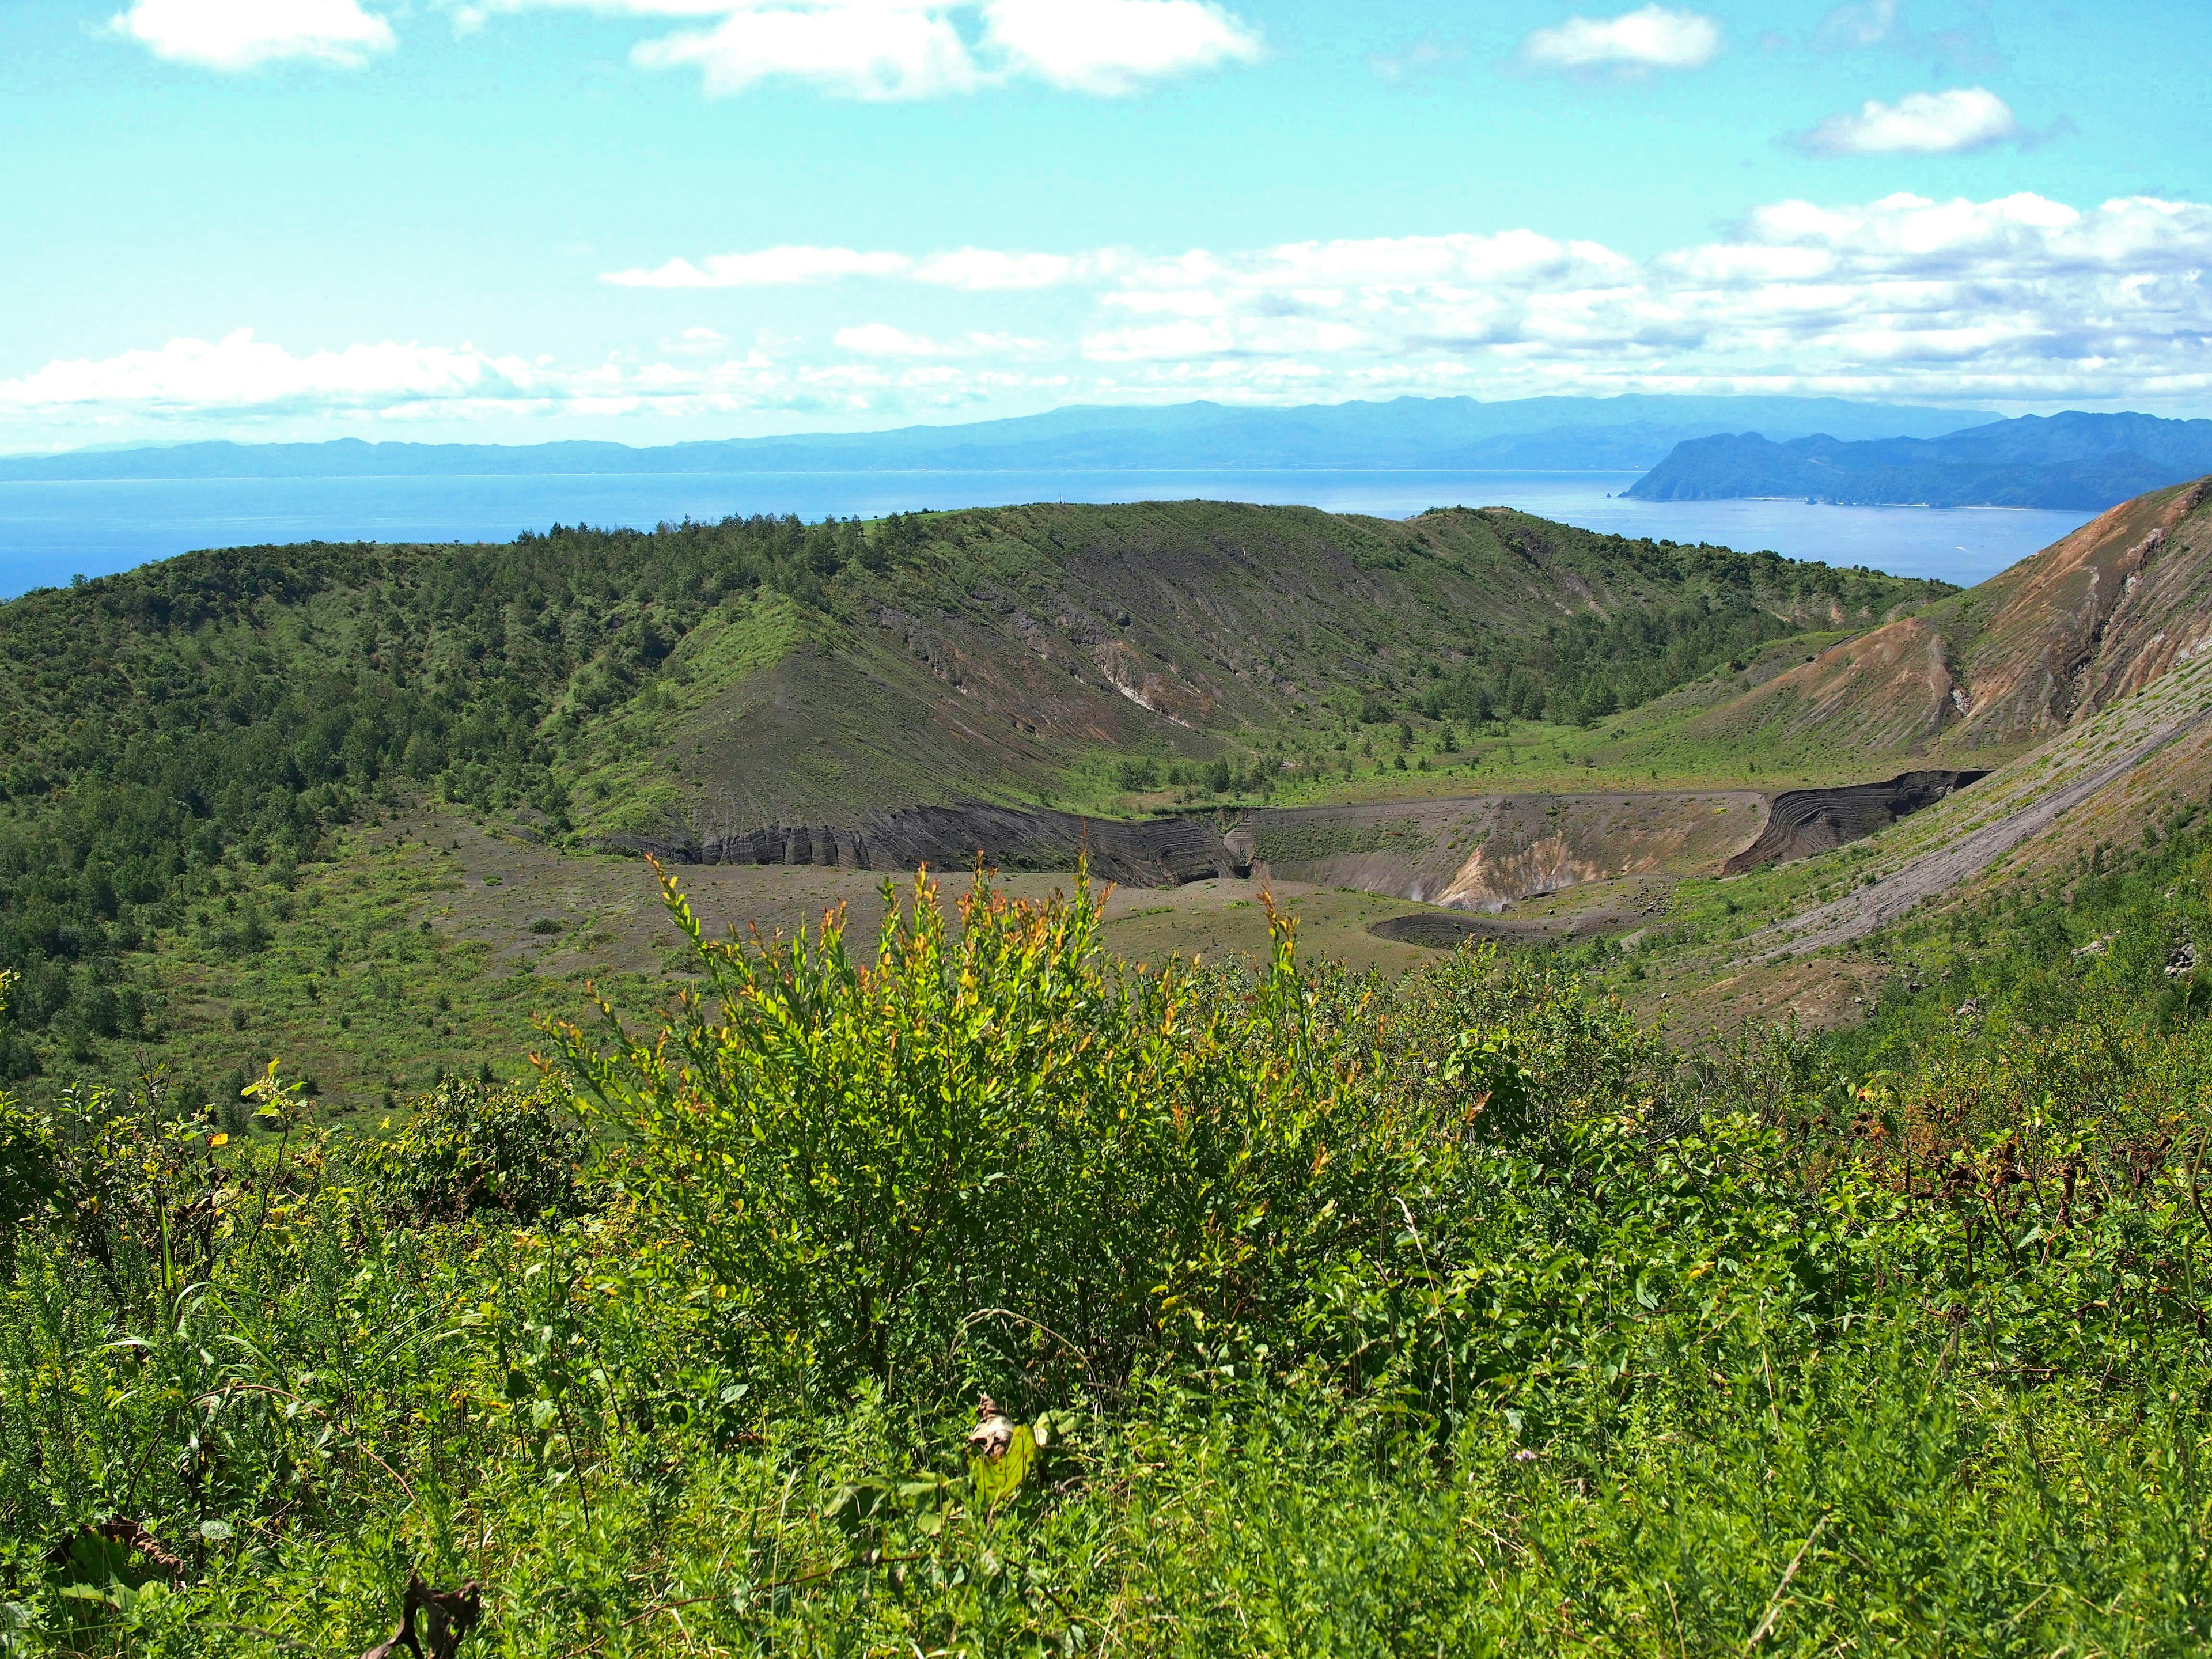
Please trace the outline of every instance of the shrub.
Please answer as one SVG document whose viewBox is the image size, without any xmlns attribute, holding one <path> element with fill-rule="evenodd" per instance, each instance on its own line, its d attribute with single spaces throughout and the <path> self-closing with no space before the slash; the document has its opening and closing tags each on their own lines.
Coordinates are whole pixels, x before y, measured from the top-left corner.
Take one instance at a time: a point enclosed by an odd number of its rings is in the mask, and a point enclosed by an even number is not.
<svg viewBox="0 0 2212 1659">
<path fill-rule="evenodd" d="M 11 1262 L 15 1229 L 54 1194 L 58 1182 L 52 1119 L 24 1109 L 5 1091 L 0 1091 L 0 1268 Z M 0 969 L 0 1016 L 4 1016 L 9 992 L 16 976 Z"/>
<path fill-rule="evenodd" d="M 588 1134 L 571 1109 L 567 1090 L 548 1079 L 526 1086 L 498 1086 L 479 1080 L 450 1076 L 409 1104 L 412 1114 L 397 1133 L 371 1146 L 363 1156 L 364 1174 L 373 1200 L 391 1222 L 406 1224 L 455 1222 L 482 1211 L 498 1211 L 522 1219 L 578 1215 L 586 1206 L 580 1178 L 589 1150 Z"/>
<path fill-rule="evenodd" d="M 0 1092 L 0 1271 L 12 1263 L 15 1232 L 58 1194 L 59 1174 L 53 1126 L 50 1116 L 27 1110 L 5 1092 Z"/>
<path fill-rule="evenodd" d="M 1288 927 L 1275 922 L 1275 957 L 1267 971 L 1123 971 L 1098 959 L 1098 902 L 1085 882 L 1072 900 L 1017 903 L 977 882 L 954 941 L 926 878 L 907 909 L 892 902 L 872 968 L 854 962 L 836 917 L 818 935 L 765 948 L 708 940 L 666 877 L 670 909 L 693 941 L 705 986 L 680 996 L 664 1034 L 641 1042 L 612 1028 L 603 1047 L 571 1025 L 556 1032 L 574 1074 L 635 1147 L 645 1188 L 735 1307 L 750 1365 L 840 1393 L 872 1376 L 923 1391 L 977 1382 L 1016 1399 L 1024 1378 L 1119 1386 L 1149 1349 L 1197 1354 L 1232 1332 L 1255 1345 L 1285 1324 L 1311 1263 L 1395 1228 L 1388 1198 L 1420 1154 L 1407 1099 L 1374 1085 L 1358 1021 L 1324 1022 L 1293 966 Z"/>
<path fill-rule="evenodd" d="M 1467 951 L 1395 981 L 1294 965 L 1285 929 L 1265 970 L 1135 974 L 1098 956 L 1094 901 L 1022 907 L 979 888 L 957 939 L 926 888 L 866 968 L 844 961 L 842 928 L 767 952 L 699 948 L 707 977 L 648 1040 L 561 1035 L 635 1139 L 600 1175 L 638 1194 L 550 1225 L 485 1176 L 574 1134 L 562 1091 L 446 1084 L 377 1155 L 398 1164 L 361 1185 L 325 1180 L 326 1144 L 270 1072 L 251 1088 L 275 1134 L 211 1149 L 152 1095 L 67 1097 L 52 1127 L 64 1194 L 0 1286 L 0 1651 L 146 1656 L 357 1651 L 391 1632 L 410 1568 L 437 1584 L 486 1577 L 486 1650 L 638 1659 L 681 1645 L 726 1652 L 1504 1653 L 2201 1652 L 2212 1639 L 2212 1553 L 2205 1537 L 2208 1026 L 2160 1030 L 2127 999 L 2100 995 L 2040 1040 L 1952 1038 L 1845 1087 L 1831 1038 L 1799 1034 L 1692 1056 L 1672 1052 L 1573 975 Z M 989 1468 L 951 1382 L 983 1382 L 1036 1453 Z M 74 1578 L 56 1556 L 95 1535 L 158 1546 L 161 1583 L 81 1550 Z M 434 1193 L 410 1213 L 456 1224 L 388 1228 L 381 1207 L 404 1191 Z"/>
</svg>

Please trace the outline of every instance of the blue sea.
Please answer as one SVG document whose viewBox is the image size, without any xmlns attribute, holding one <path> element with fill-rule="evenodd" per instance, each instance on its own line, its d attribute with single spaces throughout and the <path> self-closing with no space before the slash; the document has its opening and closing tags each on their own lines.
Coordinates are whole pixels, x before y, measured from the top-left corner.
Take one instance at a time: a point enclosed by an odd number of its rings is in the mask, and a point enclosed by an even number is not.
<svg viewBox="0 0 2212 1659">
<path fill-rule="evenodd" d="M 810 519 L 1051 501 L 1103 502 L 1197 498 L 1304 505 L 1399 518 L 1436 506 L 1506 505 L 1594 530 L 1723 545 L 1972 585 L 2051 543 L 2092 515 L 2045 511 L 1829 507 L 1792 501 L 1642 502 L 1624 497 L 1634 472 L 1154 471 L 755 473 L 25 483 L 0 481 L 0 597 L 125 569 L 194 549 L 310 541 L 499 541 L 556 523 L 649 527 L 659 522 L 769 512 Z"/>
</svg>

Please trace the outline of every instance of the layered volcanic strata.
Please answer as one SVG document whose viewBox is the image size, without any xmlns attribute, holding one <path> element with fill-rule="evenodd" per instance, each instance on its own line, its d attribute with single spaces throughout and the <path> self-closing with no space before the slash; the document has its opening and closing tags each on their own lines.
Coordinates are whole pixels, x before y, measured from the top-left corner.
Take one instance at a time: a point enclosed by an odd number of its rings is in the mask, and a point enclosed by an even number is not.
<svg viewBox="0 0 2212 1659">
<path fill-rule="evenodd" d="M 916 806 L 871 816 L 854 826 L 771 826 L 696 842 L 617 837 L 614 843 L 674 863 L 834 866 L 864 870 L 911 871 L 925 865 L 939 870 L 964 870 L 981 859 L 988 866 L 1015 870 L 1069 870 L 1085 857 L 1093 877 L 1131 887 L 1168 887 L 1198 879 L 1243 876 L 1249 861 L 1233 850 L 1217 829 L 1200 819 L 1180 818 L 1134 822 L 1086 817 L 1060 811 L 1016 810 L 972 805 L 956 806 Z"/>
<path fill-rule="evenodd" d="M 1898 819 L 1929 806 L 1989 774 L 1980 770 L 1922 770 L 1905 773 L 1881 782 L 1784 793 L 1774 797 L 1765 825 L 1755 842 L 1728 860 L 1722 872 L 1730 876 L 1765 866 L 1810 857 L 1875 833 Z"/>
</svg>

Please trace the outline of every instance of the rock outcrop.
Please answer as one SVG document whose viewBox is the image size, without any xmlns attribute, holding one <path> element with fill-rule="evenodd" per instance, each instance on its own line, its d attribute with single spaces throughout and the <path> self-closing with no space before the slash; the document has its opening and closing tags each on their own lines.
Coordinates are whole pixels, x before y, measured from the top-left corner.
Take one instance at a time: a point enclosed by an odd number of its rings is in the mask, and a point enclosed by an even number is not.
<svg viewBox="0 0 2212 1659">
<path fill-rule="evenodd" d="M 1729 876 L 1762 866 L 1813 856 L 1872 834 L 1900 818 L 1931 805 L 1989 774 L 1981 770 L 1923 770 L 1905 773 L 1881 782 L 1784 793 L 1773 798 L 1765 826 L 1752 844 L 1727 860 L 1722 872 Z"/>
<path fill-rule="evenodd" d="M 885 872 L 911 871 L 923 865 L 942 871 L 969 869 L 978 859 L 994 869 L 1068 870 L 1086 855 L 1094 878 L 1133 887 L 1169 887 L 1195 880 L 1248 874 L 1249 860 L 1231 849 L 1218 830 L 1200 819 L 1179 818 L 1136 822 L 1085 817 L 1073 813 L 971 805 L 912 807 L 876 814 L 852 825 L 773 825 L 705 841 L 678 842 L 628 836 L 611 837 L 611 844 L 675 863 L 814 865 Z"/>
<path fill-rule="evenodd" d="M 1752 835 L 1768 804 L 1752 791 L 1717 790 L 1702 792 L 1601 792 L 1463 797 L 1261 810 L 1229 833 L 1228 844 L 1276 877 L 1402 897 L 1451 908 L 1494 912 L 1525 897 L 1595 880 L 1643 873 L 1711 873 Z"/>
</svg>

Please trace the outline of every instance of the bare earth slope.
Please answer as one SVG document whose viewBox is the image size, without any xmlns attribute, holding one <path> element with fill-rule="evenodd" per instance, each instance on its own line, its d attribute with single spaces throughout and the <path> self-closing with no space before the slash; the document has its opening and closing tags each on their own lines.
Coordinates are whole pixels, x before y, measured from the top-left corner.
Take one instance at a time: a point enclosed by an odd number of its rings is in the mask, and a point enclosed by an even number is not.
<svg viewBox="0 0 2212 1659">
<path fill-rule="evenodd" d="M 2115 507 L 2059 543 L 1977 587 L 1834 646 L 1696 718 L 1691 727 L 1701 739 L 1723 750 L 1798 737 L 1827 746 L 1954 759 L 1967 764 L 2021 752 L 2148 684 L 2212 635 L 2212 479 L 2148 494 Z"/>
<path fill-rule="evenodd" d="M 1230 835 L 1229 843 L 1276 876 L 1322 885 L 1355 888 L 1458 909 L 1497 911 L 1522 898 L 1575 885 L 1632 875 L 1710 873 L 1755 833 L 1765 814 L 1765 801 L 1752 791 L 1522 794 L 1281 809 L 1257 812 Z"/>
<path fill-rule="evenodd" d="M 1753 869 L 1748 848 L 1725 882 L 1679 893 L 1632 993 L 1642 1009 L 1684 1033 L 1791 1015 L 1822 1024 L 1852 1019 L 1889 969 L 1878 933 L 1923 906 L 1965 902 L 1975 893 L 2051 879 L 2102 849 L 2124 848 L 2212 793 L 2212 480 L 2130 501 L 1989 583 L 1839 647 L 1700 717 L 1784 718 L 1803 712 L 1802 689 L 1826 681 L 1835 744 L 1948 681 L 1952 694 L 1927 751 L 1995 769 L 1919 812 L 1792 866 Z M 1869 675 L 1856 695 L 1838 679 L 1881 651 L 1910 669 L 1887 686 Z"/>
</svg>

